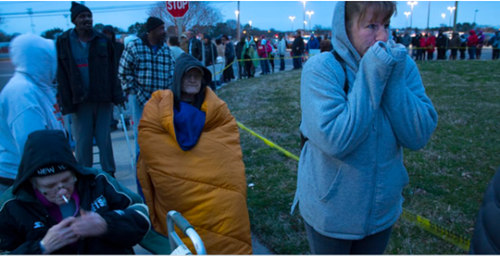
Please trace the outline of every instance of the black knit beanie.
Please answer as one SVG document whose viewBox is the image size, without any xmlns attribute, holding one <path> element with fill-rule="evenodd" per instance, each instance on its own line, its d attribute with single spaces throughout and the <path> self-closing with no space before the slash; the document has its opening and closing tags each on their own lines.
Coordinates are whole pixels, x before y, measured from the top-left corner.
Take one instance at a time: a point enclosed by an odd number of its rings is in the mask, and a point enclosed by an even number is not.
<svg viewBox="0 0 500 256">
<path fill-rule="evenodd" d="M 156 17 L 149 17 L 145 25 L 146 30 L 148 33 L 155 29 L 159 26 L 165 23 L 160 19 Z"/>
<path fill-rule="evenodd" d="M 71 15 L 71 21 L 74 22 L 75 18 L 82 12 L 86 11 L 92 13 L 89 8 L 84 5 L 80 4 L 76 2 L 72 2 L 72 5 L 70 9 Z"/>
</svg>

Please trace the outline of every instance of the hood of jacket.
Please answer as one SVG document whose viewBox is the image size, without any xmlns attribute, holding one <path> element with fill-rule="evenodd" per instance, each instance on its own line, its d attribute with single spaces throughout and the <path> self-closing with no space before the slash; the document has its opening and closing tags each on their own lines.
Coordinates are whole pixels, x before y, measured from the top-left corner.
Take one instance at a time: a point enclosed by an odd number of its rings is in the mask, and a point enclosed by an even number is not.
<svg viewBox="0 0 500 256">
<path fill-rule="evenodd" d="M 36 35 L 30 34 L 24 34 L 18 36 L 11 41 L 10 46 L 10 56 L 16 72 L 24 73 L 30 77 L 33 83 L 42 86 L 55 87 L 54 81 L 56 77 L 57 65 L 57 57 L 55 44 L 53 40 L 46 39 Z"/>
<path fill-rule="evenodd" d="M 345 19 L 345 1 L 339 1 L 336 5 L 333 16 L 332 27 L 332 42 L 333 48 L 345 62 L 346 66 L 350 67 L 353 71 L 357 72 L 358 67 L 361 60 L 361 56 L 356 50 L 350 41 L 347 34 Z"/>
<path fill-rule="evenodd" d="M 203 78 L 201 87 L 200 92 L 196 95 L 194 104 L 199 110 L 204 100 L 206 87 L 211 80 L 212 80 L 212 76 L 209 70 L 203 66 L 201 62 L 189 54 L 183 53 L 176 60 L 174 72 L 174 80 L 173 85 L 171 89 L 174 95 L 174 103 L 177 108 L 179 104 L 181 97 L 181 91 L 182 79 L 185 73 L 190 69 L 194 67 L 199 68 L 203 71 Z"/>
<path fill-rule="evenodd" d="M 17 194 L 21 189 L 28 189 L 32 186 L 29 181 L 30 178 L 38 168 L 50 164 L 64 164 L 76 172 L 81 174 L 84 173 L 80 165 L 78 165 L 69 145 L 68 140 L 63 132 L 59 130 L 41 130 L 33 132 L 29 135 L 26 141 L 21 161 L 19 166 L 18 173 L 13 185 L 13 194 Z"/>
</svg>

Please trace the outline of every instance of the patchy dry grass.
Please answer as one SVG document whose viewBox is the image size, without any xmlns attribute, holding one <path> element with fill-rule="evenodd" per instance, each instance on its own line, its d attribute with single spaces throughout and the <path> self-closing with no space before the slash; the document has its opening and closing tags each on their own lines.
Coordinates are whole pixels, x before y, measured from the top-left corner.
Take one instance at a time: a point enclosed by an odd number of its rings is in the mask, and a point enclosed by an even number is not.
<svg viewBox="0 0 500 256">
<path fill-rule="evenodd" d="M 500 71 L 500 62 L 482 61 L 463 61 L 445 62 L 426 62 L 419 65 L 426 89 L 439 114 L 438 128 L 426 147 L 419 151 L 405 150 L 405 164 L 410 175 L 410 185 L 404 190 L 405 208 L 451 230 L 457 234 L 471 237 L 476 214 L 487 184 L 500 164 Z M 253 230 L 269 248 L 280 254 L 304 254 L 309 252 L 302 220 L 296 212 L 292 217 L 289 213 L 296 185 L 297 163 L 271 148 L 245 131 L 240 132 L 248 183 L 256 184 L 248 190 L 249 211 Z M 299 93 L 300 71 L 287 71 L 258 78 L 233 82 L 221 90 L 220 95 L 227 103 L 236 119 L 255 131 L 295 154 L 299 154 L 298 128 L 300 120 Z M 459 254 L 463 251 L 401 219 L 395 226 L 387 252 L 394 254 Z"/>
</svg>

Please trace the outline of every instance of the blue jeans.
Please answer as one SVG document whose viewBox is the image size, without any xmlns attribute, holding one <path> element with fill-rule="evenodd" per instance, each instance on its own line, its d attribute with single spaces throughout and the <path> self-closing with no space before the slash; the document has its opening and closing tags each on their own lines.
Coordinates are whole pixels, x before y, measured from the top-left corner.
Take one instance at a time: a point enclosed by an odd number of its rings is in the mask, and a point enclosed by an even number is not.
<svg viewBox="0 0 500 256">
<path fill-rule="evenodd" d="M 268 59 L 261 59 L 260 61 L 262 73 L 265 74 L 266 74 L 270 73 L 270 69 Z"/>
<path fill-rule="evenodd" d="M 359 240 L 348 240 L 332 238 L 322 235 L 317 232 L 308 224 L 304 222 L 311 252 L 313 254 L 383 254 L 387 246 L 392 229 L 392 227 L 375 234 L 371 235 Z"/>
<path fill-rule="evenodd" d="M 280 57 L 280 71 L 283 71 L 285 68 L 285 64 L 284 55 L 279 55 Z"/>
<path fill-rule="evenodd" d="M 294 69 L 298 69 L 302 68 L 302 55 L 299 56 L 295 55 L 293 57 L 293 67 Z"/>
<path fill-rule="evenodd" d="M 468 47 L 469 59 L 475 59 L 476 47 L 474 46 L 470 46 L 472 47 Z"/>
<path fill-rule="evenodd" d="M 113 103 L 87 102 L 79 104 L 76 112 L 72 114 L 72 131 L 76 142 L 75 155 L 78 163 L 86 167 L 93 167 L 93 141 L 94 137 L 99 150 L 99 158 L 100 164 L 103 170 L 113 175 L 116 169 L 115 164 L 110 133 L 112 128 L 110 126 L 111 122 Z"/>
</svg>

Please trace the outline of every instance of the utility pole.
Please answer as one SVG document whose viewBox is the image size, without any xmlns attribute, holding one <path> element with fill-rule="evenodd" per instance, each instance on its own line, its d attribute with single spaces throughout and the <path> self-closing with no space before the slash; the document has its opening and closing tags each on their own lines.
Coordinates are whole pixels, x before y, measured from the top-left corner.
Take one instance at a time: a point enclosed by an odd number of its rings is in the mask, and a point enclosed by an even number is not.
<svg viewBox="0 0 500 256">
<path fill-rule="evenodd" d="M 35 26 L 33 22 L 33 16 L 32 18 L 33 13 L 32 8 L 27 8 L 27 11 L 30 17 L 31 25 L 32 33 L 35 34 L 34 26 L 35 28 Z"/>
<path fill-rule="evenodd" d="M 455 10 L 453 26 L 453 31 L 456 31 L 456 23 L 457 19 L 458 7 L 458 1 L 455 1 Z"/>
</svg>

